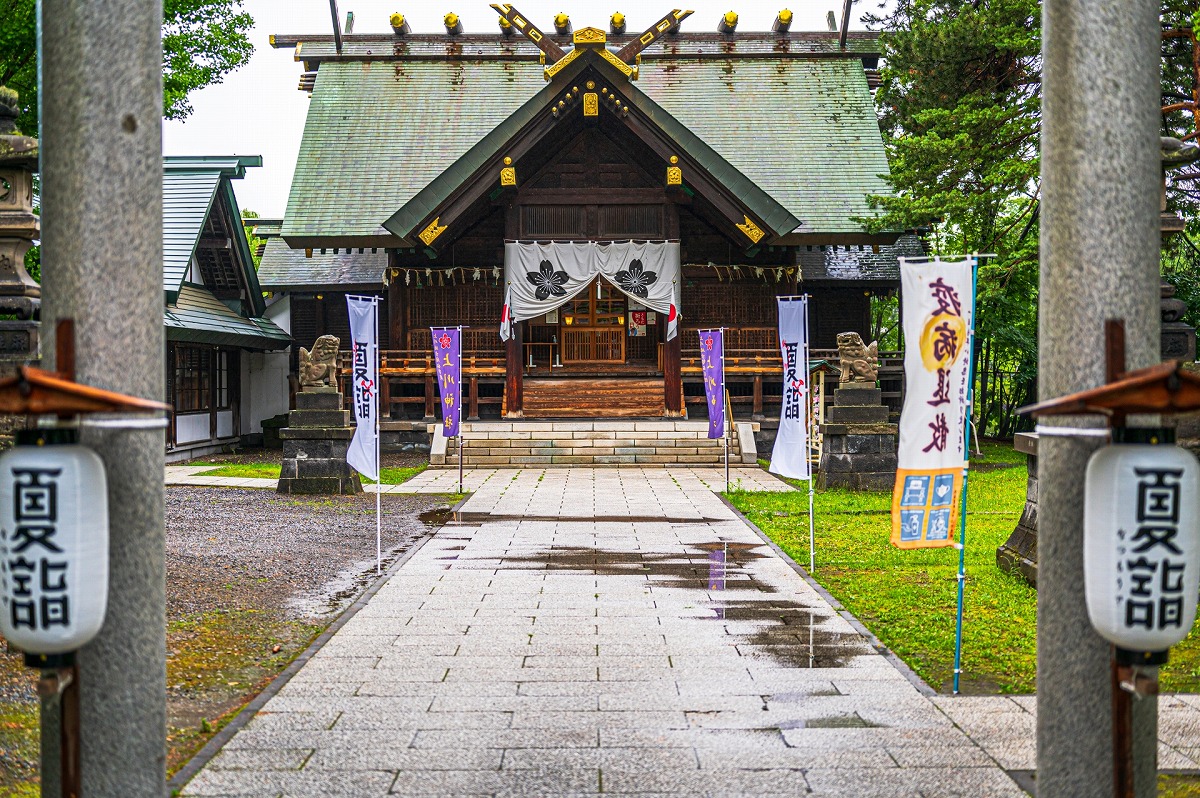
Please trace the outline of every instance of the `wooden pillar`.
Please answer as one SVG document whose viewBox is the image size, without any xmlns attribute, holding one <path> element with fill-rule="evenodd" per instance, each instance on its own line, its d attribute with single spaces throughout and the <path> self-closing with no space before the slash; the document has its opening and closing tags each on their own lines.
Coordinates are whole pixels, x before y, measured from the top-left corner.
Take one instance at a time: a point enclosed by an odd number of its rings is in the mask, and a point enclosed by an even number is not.
<svg viewBox="0 0 1200 798">
<path fill-rule="evenodd" d="M 388 287 L 388 299 L 387 299 L 390 348 L 394 350 L 408 350 L 406 323 L 407 288 L 400 279 L 393 278 Z M 396 256 L 389 255 L 389 261 Z"/>
<path fill-rule="evenodd" d="M 468 420 L 474 421 L 479 420 L 479 406 L 478 377 L 472 376 L 469 381 L 469 399 Z"/>
<path fill-rule="evenodd" d="M 664 382 L 664 402 L 667 416 L 678 417 L 684 414 L 681 371 L 681 347 L 683 330 L 681 328 L 675 338 L 665 342 L 663 360 Z M 664 322 L 663 327 L 665 336 L 667 327 L 664 314 Z"/>
<path fill-rule="evenodd" d="M 435 381 L 433 372 L 425 374 L 425 389 L 424 393 L 425 403 L 425 421 L 432 421 L 436 420 L 436 400 Z"/>
<path fill-rule="evenodd" d="M 523 418 L 523 338 L 525 322 L 516 322 L 512 325 L 513 333 L 505 346 L 506 368 L 505 403 L 507 410 L 506 418 Z"/>
<path fill-rule="evenodd" d="M 763 384 L 761 375 L 755 375 L 753 382 L 753 394 L 752 419 L 759 420 L 763 419 L 763 394 L 762 390 Z"/>
</svg>

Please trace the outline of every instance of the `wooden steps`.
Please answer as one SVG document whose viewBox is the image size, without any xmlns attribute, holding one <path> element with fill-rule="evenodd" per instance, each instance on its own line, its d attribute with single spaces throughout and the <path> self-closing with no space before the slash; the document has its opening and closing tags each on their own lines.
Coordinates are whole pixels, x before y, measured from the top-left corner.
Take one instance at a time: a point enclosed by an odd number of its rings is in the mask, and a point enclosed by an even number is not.
<svg viewBox="0 0 1200 798">
<path fill-rule="evenodd" d="M 663 378 L 579 378 L 527 379 L 523 383 L 523 411 L 525 419 L 574 418 L 660 418 L 666 415 Z"/>
</svg>

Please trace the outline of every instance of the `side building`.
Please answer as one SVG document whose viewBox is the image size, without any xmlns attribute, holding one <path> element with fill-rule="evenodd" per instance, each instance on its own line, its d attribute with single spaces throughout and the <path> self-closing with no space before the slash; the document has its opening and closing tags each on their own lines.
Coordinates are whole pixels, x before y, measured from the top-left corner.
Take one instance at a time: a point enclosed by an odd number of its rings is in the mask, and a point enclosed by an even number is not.
<svg viewBox="0 0 1200 798">
<path fill-rule="evenodd" d="M 244 176 L 246 167 L 261 166 L 260 156 L 164 157 L 163 267 L 167 402 L 171 407 L 166 460 L 175 462 L 214 452 L 262 431 L 262 421 L 288 410 L 289 389 L 287 349 L 292 342 L 287 330 L 286 303 L 268 303 L 260 286 L 231 181 Z"/>
<path fill-rule="evenodd" d="M 273 36 L 305 68 L 299 87 L 312 97 L 285 218 L 270 234 L 259 274 L 264 288 L 289 296 L 292 335 L 304 346 L 325 332 L 347 338 L 345 293 L 373 293 L 383 298 L 379 336 L 384 353 L 384 392 L 392 419 L 435 417 L 429 326 L 463 326 L 468 417 L 682 416 L 693 402 L 703 403 L 697 329 L 725 327 L 730 396 L 738 417 L 769 418 L 778 413 L 780 360 L 776 323 L 776 296 L 810 294 L 812 346 L 832 351 L 842 330 L 869 336 L 871 298 L 898 290 L 897 255 L 921 253 L 916 236 L 866 231 L 870 196 L 888 194 L 888 166 L 871 95 L 878 48 L 871 34 L 777 32 L 691 33 L 669 18 L 641 36 L 586 28 L 561 36 L 511 24 L 495 34 L 415 34 L 322 36 Z M 631 260 L 620 274 L 569 279 L 560 270 L 587 243 L 602 261 L 626 241 L 655 256 L 659 275 Z M 548 304 L 536 315 L 519 312 L 527 283 L 544 287 Z M 673 282 L 673 301 L 658 305 L 646 299 L 646 280 Z M 507 342 L 497 333 L 509 294 L 518 320 Z"/>
</svg>

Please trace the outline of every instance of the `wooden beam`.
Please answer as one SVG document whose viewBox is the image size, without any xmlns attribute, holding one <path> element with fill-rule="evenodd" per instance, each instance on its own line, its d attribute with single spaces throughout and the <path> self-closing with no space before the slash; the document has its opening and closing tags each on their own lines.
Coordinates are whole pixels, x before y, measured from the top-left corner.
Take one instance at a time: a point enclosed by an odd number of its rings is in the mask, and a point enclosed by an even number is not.
<svg viewBox="0 0 1200 798">
<path fill-rule="evenodd" d="M 201 236 L 198 241 L 197 246 L 199 249 L 220 250 L 230 250 L 232 247 L 232 242 L 229 237 L 215 236 Z"/>
<path fill-rule="evenodd" d="M 682 11 L 678 9 L 674 9 L 639 36 L 631 41 L 615 54 L 618 59 L 627 64 L 631 64 L 636 56 L 643 50 L 678 26 L 681 21 L 692 14 L 692 10 Z"/>
<path fill-rule="evenodd" d="M 567 55 L 563 49 L 550 39 L 512 5 L 504 4 L 491 4 L 491 8 L 495 10 L 499 15 L 513 25 L 513 27 L 533 43 L 544 53 L 551 64 L 555 63 Z"/>
<path fill-rule="evenodd" d="M 505 394 L 506 418 L 523 418 L 523 366 L 522 354 L 525 322 L 517 322 L 512 325 L 512 335 L 505 344 L 506 362 L 506 371 Z"/>
</svg>

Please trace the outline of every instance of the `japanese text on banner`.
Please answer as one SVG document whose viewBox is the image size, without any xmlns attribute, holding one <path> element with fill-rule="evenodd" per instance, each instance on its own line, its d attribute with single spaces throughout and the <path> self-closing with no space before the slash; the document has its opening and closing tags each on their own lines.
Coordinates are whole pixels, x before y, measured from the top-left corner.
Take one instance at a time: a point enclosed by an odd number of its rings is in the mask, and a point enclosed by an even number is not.
<svg viewBox="0 0 1200 798">
<path fill-rule="evenodd" d="M 725 433 L 724 363 L 723 358 L 723 334 L 721 329 L 699 331 L 702 368 L 709 422 L 708 439 L 722 438 Z"/>
<path fill-rule="evenodd" d="M 460 433 L 461 405 L 461 330 L 457 328 L 431 328 L 433 346 L 445 437 L 457 437 Z"/>
<path fill-rule="evenodd" d="M 783 366 L 782 407 L 779 427 L 773 449 L 769 471 L 794 479 L 811 479 L 808 420 L 805 403 L 809 395 L 808 346 L 808 305 L 806 297 L 778 299 L 779 333 Z"/>
<path fill-rule="evenodd" d="M 378 409 L 378 307 L 376 298 L 346 295 L 351 335 L 352 371 L 350 382 L 352 387 L 352 404 L 356 427 L 346 457 L 347 463 L 365 477 L 378 481 L 378 431 L 377 427 Z"/>
<path fill-rule="evenodd" d="M 902 314 L 904 320 L 906 393 L 900 421 L 897 477 L 893 493 L 892 542 L 900 548 L 952 546 L 958 519 L 958 500 L 962 487 L 962 473 L 967 461 L 966 442 L 970 372 L 974 260 L 969 258 L 961 261 L 910 263 L 901 258 Z"/>
</svg>

